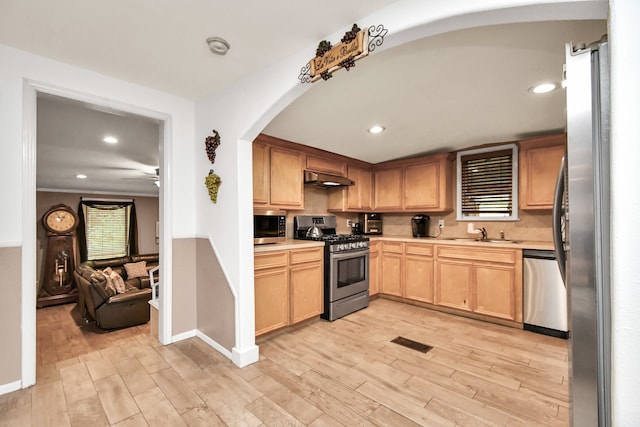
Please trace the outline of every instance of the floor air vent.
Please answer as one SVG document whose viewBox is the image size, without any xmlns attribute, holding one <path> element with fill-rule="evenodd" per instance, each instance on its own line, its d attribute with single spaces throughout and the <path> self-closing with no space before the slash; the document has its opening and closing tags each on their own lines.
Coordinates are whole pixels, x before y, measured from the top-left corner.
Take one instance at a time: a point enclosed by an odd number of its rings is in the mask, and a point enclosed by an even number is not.
<svg viewBox="0 0 640 427">
<path fill-rule="evenodd" d="M 392 342 L 423 353 L 426 353 L 434 347 L 424 344 L 402 337 L 397 337 L 390 342 Z"/>
</svg>

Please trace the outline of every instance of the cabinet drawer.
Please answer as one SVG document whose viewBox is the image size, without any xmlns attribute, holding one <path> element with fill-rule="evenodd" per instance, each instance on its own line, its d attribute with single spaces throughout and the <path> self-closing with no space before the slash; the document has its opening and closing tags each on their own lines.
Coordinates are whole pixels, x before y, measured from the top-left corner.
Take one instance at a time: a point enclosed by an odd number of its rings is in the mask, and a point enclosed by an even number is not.
<svg viewBox="0 0 640 427">
<path fill-rule="evenodd" d="M 288 265 L 288 251 L 275 251 L 273 252 L 269 252 L 257 254 L 254 257 L 254 270 L 261 270 L 278 267 L 284 267 Z"/>
<path fill-rule="evenodd" d="M 421 255 L 428 256 L 433 256 L 433 245 L 431 244 L 407 243 L 405 243 L 405 254 Z"/>
<path fill-rule="evenodd" d="M 385 252 L 402 253 L 403 251 L 403 243 L 401 242 L 389 242 L 385 241 L 383 242 L 382 243 L 382 251 Z"/>
<path fill-rule="evenodd" d="M 437 254 L 438 258 L 447 258 L 472 261 L 482 261 L 500 263 L 516 264 L 516 250 L 509 249 L 487 248 L 489 247 L 475 248 L 471 248 L 459 246 L 437 246 Z"/>
<path fill-rule="evenodd" d="M 317 262 L 323 260 L 323 247 L 318 248 L 298 249 L 290 251 L 290 262 L 292 265 L 297 264 L 309 262 Z"/>
</svg>

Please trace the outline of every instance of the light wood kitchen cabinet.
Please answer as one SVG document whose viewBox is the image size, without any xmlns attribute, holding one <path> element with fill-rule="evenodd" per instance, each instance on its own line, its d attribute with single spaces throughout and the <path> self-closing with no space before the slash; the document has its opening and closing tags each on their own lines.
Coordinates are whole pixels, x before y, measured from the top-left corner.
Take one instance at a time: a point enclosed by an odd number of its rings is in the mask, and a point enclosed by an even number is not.
<svg viewBox="0 0 640 427">
<path fill-rule="evenodd" d="M 555 187 L 562 158 L 565 154 L 566 140 L 565 134 L 554 135 L 520 141 L 519 146 L 519 208 L 525 210 L 551 210 L 553 206 Z"/>
<path fill-rule="evenodd" d="M 328 199 L 328 211 L 351 212 L 362 212 L 371 211 L 373 204 L 373 173 L 371 167 L 369 167 L 353 164 L 347 164 L 347 177 L 356 183 L 351 186 L 334 189 L 329 190 Z"/>
<path fill-rule="evenodd" d="M 374 169 L 374 209 L 380 211 L 402 211 L 403 189 L 403 168 L 399 166 L 390 168 Z"/>
<path fill-rule="evenodd" d="M 468 262 L 445 260 L 438 260 L 436 267 L 435 290 L 435 304 L 466 311 L 471 311 L 472 283 L 472 263 Z"/>
<path fill-rule="evenodd" d="M 258 254 L 254 257 L 255 271 L 254 281 L 255 307 L 255 322 L 256 336 L 287 326 L 289 317 L 289 282 L 288 259 L 288 251 L 275 251 L 262 254 Z"/>
<path fill-rule="evenodd" d="M 372 202 L 373 184 L 373 175 L 372 170 L 352 165 L 347 165 L 347 176 L 356 183 L 352 186 L 347 187 L 347 210 L 354 211 L 363 211 L 370 210 L 373 206 Z"/>
<path fill-rule="evenodd" d="M 380 293 L 404 298 L 409 300 L 429 303 L 433 303 L 433 277 L 434 273 L 433 266 L 433 245 L 424 243 L 407 243 L 392 241 L 382 241 L 381 246 L 381 262 Z"/>
<path fill-rule="evenodd" d="M 323 283 L 324 279 L 323 258 L 323 248 L 306 249 L 292 250 L 290 258 L 290 324 L 294 324 L 312 317 L 320 315 L 323 311 Z"/>
<path fill-rule="evenodd" d="M 270 147 L 270 204 L 281 209 L 303 209 L 303 183 L 302 154 L 294 151 L 277 147 Z"/>
<path fill-rule="evenodd" d="M 430 213 L 435 212 L 443 212 L 452 210 L 452 157 L 447 153 L 427 157 L 414 164 L 407 164 L 404 168 L 404 192 L 403 209 L 410 211 L 418 211 Z"/>
<path fill-rule="evenodd" d="M 304 209 L 303 174 L 303 160 L 304 156 L 301 152 L 278 146 L 269 141 L 278 141 L 274 138 L 269 138 L 261 135 L 253 144 L 253 180 L 254 208 L 266 208 L 296 210 Z"/>
<path fill-rule="evenodd" d="M 405 243 L 404 254 L 405 254 L 404 263 L 405 267 L 404 288 L 403 296 L 409 299 L 429 303 L 433 303 L 434 289 L 433 285 L 434 279 L 434 272 L 433 249 L 432 245 L 412 243 Z"/>
<path fill-rule="evenodd" d="M 379 293 L 380 267 L 379 242 L 370 241 L 370 247 L 369 270 L 369 292 L 370 296 L 375 295 Z"/>
<path fill-rule="evenodd" d="M 449 152 L 425 157 L 395 161 L 375 166 L 374 171 L 374 210 L 381 212 L 393 212 L 400 211 L 434 213 L 452 211 L 453 157 Z"/>
<path fill-rule="evenodd" d="M 255 315 L 256 336 L 320 315 L 323 311 L 324 255 L 322 247 L 255 253 L 254 257 Z"/>
<path fill-rule="evenodd" d="M 318 172 L 324 172 L 344 176 L 346 172 L 346 162 L 336 155 L 319 156 L 310 154 L 307 154 L 306 159 L 306 169 Z"/>
<path fill-rule="evenodd" d="M 380 293 L 402 297 L 403 295 L 402 279 L 403 273 L 403 242 L 393 242 L 383 241 L 381 245 L 381 262 Z"/>
<path fill-rule="evenodd" d="M 522 323 L 522 251 L 518 249 L 492 248 L 473 248 L 461 246 L 436 245 L 435 278 L 435 304 L 451 308 L 472 312 L 476 314 Z"/>
<path fill-rule="evenodd" d="M 270 173 L 270 167 L 269 146 L 266 144 L 258 141 L 254 141 L 252 149 L 253 155 L 253 201 L 254 205 L 264 206 L 269 203 Z"/>
</svg>

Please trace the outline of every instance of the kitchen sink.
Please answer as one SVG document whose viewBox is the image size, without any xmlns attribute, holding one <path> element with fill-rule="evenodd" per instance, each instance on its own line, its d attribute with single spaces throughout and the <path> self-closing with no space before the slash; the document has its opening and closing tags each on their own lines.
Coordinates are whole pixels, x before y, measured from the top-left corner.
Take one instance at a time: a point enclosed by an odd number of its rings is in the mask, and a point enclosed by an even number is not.
<svg viewBox="0 0 640 427">
<path fill-rule="evenodd" d="M 520 243 L 522 242 L 518 240 L 500 239 L 492 239 L 482 240 L 474 238 L 444 238 L 441 240 L 459 241 L 478 242 L 483 243 L 481 242 L 488 243 Z"/>
<path fill-rule="evenodd" d="M 479 239 L 471 238 L 443 238 L 442 240 L 460 241 L 470 241 L 480 242 L 480 240 Z"/>
</svg>

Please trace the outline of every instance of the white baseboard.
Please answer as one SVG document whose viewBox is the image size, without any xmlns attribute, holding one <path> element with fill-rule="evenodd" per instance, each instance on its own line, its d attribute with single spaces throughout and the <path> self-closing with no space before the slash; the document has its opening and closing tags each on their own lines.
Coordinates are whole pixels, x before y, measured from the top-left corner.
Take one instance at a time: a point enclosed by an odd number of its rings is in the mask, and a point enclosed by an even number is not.
<svg viewBox="0 0 640 427">
<path fill-rule="evenodd" d="M 1 385 L 0 386 L 0 395 L 2 395 L 10 393 L 17 390 L 21 389 L 22 385 L 22 381 L 16 381 L 14 382 Z"/>
<path fill-rule="evenodd" d="M 180 341 L 197 336 L 197 331 L 198 330 L 195 329 L 188 331 L 172 336 L 172 343 Z"/>
<path fill-rule="evenodd" d="M 200 331 L 198 329 L 196 336 L 202 340 L 209 345 L 229 359 L 233 360 L 232 359 L 232 354 L 225 348 L 209 337 Z"/>
<path fill-rule="evenodd" d="M 259 360 L 259 350 L 258 346 L 254 345 L 247 349 L 241 351 L 234 347 L 233 350 L 232 362 L 241 368 L 256 362 Z"/>
</svg>

